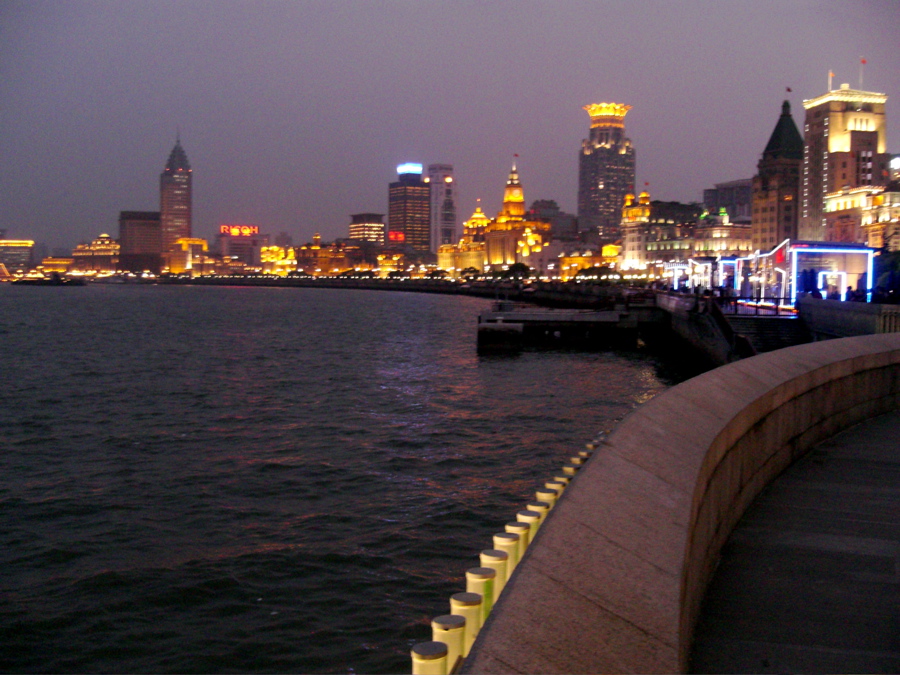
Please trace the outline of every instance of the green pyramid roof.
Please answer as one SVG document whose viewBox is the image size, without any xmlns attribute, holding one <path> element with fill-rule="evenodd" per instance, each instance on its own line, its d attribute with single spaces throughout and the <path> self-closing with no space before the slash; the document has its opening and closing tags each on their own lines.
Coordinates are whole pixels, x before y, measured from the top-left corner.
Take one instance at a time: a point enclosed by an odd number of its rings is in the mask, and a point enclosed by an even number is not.
<svg viewBox="0 0 900 675">
<path fill-rule="evenodd" d="M 763 159 L 776 159 L 780 158 L 797 159 L 803 159 L 804 142 L 791 116 L 789 101 L 784 101 L 782 107 L 782 113 L 774 129 L 763 154 Z"/>
</svg>

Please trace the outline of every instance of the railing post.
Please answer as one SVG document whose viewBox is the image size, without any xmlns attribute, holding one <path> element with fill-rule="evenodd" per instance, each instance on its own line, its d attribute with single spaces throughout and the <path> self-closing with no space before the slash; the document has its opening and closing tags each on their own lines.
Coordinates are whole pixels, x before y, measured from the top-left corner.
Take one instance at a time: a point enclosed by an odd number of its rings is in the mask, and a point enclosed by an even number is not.
<svg viewBox="0 0 900 675">
<path fill-rule="evenodd" d="M 411 651 L 412 663 L 412 675 L 447 675 L 448 671 L 448 649 L 446 644 L 442 642 L 431 641 L 429 642 L 424 642 L 414 645 Z"/>
<path fill-rule="evenodd" d="M 442 642 L 447 645 L 447 674 L 453 673 L 462 657 L 464 649 L 466 618 L 460 615 L 450 614 L 437 617 L 432 620 L 432 641 Z"/>
</svg>

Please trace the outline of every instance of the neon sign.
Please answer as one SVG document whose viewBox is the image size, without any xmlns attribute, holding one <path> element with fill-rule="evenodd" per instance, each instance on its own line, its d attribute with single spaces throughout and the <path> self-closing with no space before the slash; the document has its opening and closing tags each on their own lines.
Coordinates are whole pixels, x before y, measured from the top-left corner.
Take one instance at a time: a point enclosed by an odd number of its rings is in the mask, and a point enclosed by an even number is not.
<svg viewBox="0 0 900 675">
<path fill-rule="evenodd" d="M 242 236 L 251 236 L 259 233 L 259 226 L 241 225 L 220 225 L 220 233 L 223 234 L 235 237 Z"/>
<path fill-rule="evenodd" d="M 405 242 L 405 233 L 401 231 L 390 231 L 388 234 L 389 241 L 401 243 Z"/>
<path fill-rule="evenodd" d="M 397 166 L 397 174 L 421 174 L 423 171 L 423 165 L 419 163 L 405 163 Z"/>
</svg>

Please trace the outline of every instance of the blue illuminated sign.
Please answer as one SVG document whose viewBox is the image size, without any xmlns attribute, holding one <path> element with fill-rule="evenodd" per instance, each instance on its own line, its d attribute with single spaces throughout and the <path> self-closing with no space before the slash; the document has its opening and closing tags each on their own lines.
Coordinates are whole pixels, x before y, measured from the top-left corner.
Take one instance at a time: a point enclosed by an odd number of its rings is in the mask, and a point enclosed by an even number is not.
<svg viewBox="0 0 900 675">
<path fill-rule="evenodd" d="M 422 174 L 423 170 L 423 165 L 419 163 L 405 163 L 397 166 L 397 174 Z"/>
</svg>

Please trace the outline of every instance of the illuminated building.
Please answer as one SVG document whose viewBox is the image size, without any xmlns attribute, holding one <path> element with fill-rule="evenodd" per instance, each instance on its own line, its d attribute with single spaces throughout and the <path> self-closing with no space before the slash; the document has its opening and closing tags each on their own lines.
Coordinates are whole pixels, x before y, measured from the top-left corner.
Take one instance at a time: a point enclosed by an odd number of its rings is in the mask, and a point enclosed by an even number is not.
<svg viewBox="0 0 900 675">
<path fill-rule="evenodd" d="M 297 270 L 297 262 L 294 249 L 277 246 L 270 246 L 261 248 L 260 256 L 263 270 L 264 273 L 285 276 L 290 273 Z"/>
<path fill-rule="evenodd" d="M 685 261 L 692 255 L 694 230 L 703 211 L 699 204 L 687 204 L 676 202 L 650 201 L 649 193 L 645 191 L 639 194 L 636 203 L 634 195 L 627 193 L 622 211 L 621 229 L 622 239 L 621 266 L 623 270 L 635 269 L 644 270 L 653 265 Z"/>
<path fill-rule="evenodd" d="M 826 195 L 849 189 L 871 185 L 884 185 L 887 181 L 890 156 L 886 151 L 885 129 L 886 125 L 885 106 L 887 98 L 886 94 L 849 89 L 849 84 L 842 84 L 840 88 L 803 102 L 806 110 L 802 183 L 802 208 L 798 236 L 801 240 L 818 241 L 824 240 L 826 227 L 825 206 Z"/>
<path fill-rule="evenodd" d="M 162 242 L 159 212 L 131 211 L 122 211 L 119 215 L 119 243 L 120 247 L 119 264 L 119 269 L 139 274 L 148 271 L 158 275 L 161 265 Z"/>
<path fill-rule="evenodd" d="M 486 263 L 485 240 L 485 232 L 491 221 L 483 212 L 479 204 L 469 220 L 463 222 L 463 235 L 458 244 L 444 244 L 438 248 L 438 268 L 449 272 L 451 276 L 456 277 L 468 269 L 469 273 L 473 270 L 480 275 L 483 271 Z"/>
<path fill-rule="evenodd" d="M 349 227 L 349 238 L 353 240 L 373 242 L 380 245 L 385 244 L 385 226 L 383 220 L 385 214 L 371 213 L 351 214 L 351 223 Z"/>
<path fill-rule="evenodd" d="M 720 208 L 725 208 L 731 222 L 736 223 L 751 222 L 752 204 L 752 179 L 748 178 L 716 184 L 713 189 L 704 189 L 703 194 L 704 207 L 711 213 L 720 213 Z"/>
<path fill-rule="evenodd" d="M 327 245 L 322 245 L 320 233 L 315 233 L 312 242 L 294 249 L 297 269 L 314 276 L 321 275 L 336 275 L 353 267 L 348 257 L 346 248 L 343 243 L 337 242 Z"/>
<path fill-rule="evenodd" d="M 120 246 L 109 234 L 102 234 L 89 244 L 80 244 L 72 251 L 73 265 L 73 270 L 84 272 L 113 272 L 117 270 Z"/>
<path fill-rule="evenodd" d="M 635 174 L 635 152 L 630 140 L 625 137 L 624 119 L 631 106 L 617 103 L 600 103 L 584 106 L 592 121 L 588 139 L 583 140 L 579 158 L 578 216 L 581 230 L 595 230 L 604 238 L 614 238 L 618 235 L 625 195 L 634 190 Z"/>
<path fill-rule="evenodd" d="M 397 166 L 398 180 L 389 184 L 388 243 L 408 246 L 417 251 L 427 252 L 431 250 L 430 215 L 430 185 L 422 180 L 422 164 L 407 163 Z"/>
<path fill-rule="evenodd" d="M 163 254 L 168 272 L 174 274 L 190 273 L 193 277 L 214 272 L 214 261 L 208 254 L 208 244 L 205 239 L 184 237 L 175 241 L 173 250 Z"/>
<path fill-rule="evenodd" d="M 738 223 L 732 222 L 725 207 L 720 207 L 719 215 L 703 215 L 694 229 L 693 240 L 693 256 L 698 257 L 720 257 L 745 256 L 753 250 L 752 244 L 751 227 L 750 223 Z"/>
<path fill-rule="evenodd" d="M 426 179 L 430 186 L 431 251 L 436 252 L 441 245 L 452 244 L 457 241 L 456 214 L 456 205 L 454 193 L 454 187 L 453 166 L 445 164 L 430 164 L 428 168 L 428 175 Z"/>
<path fill-rule="evenodd" d="M 5 231 L 1 231 L 2 237 L 0 237 L 0 263 L 11 273 L 21 272 L 24 273 L 30 271 L 32 264 L 34 240 L 19 240 L 5 239 Z"/>
<path fill-rule="evenodd" d="M 900 250 L 900 181 L 891 181 L 885 186 L 868 186 L 846 189 L 826 195 L 825 201 L 826 241 L 833 242 L 864 244 L 869 247 L 889 251 Z"/>
<path fill-rule="evenodd" d="M 800 175 L 804 144 L 791 115 L 789 101 L 783 101 L 781 114 L 758 163 L 758 173 L 753 179 L 753 206 L 751 226 L 751 236 L 754 249 L 770 250 L 786 239 L 796 239 L 798 235 Z"/>
<path fill-rule="evenodd" d="M 160 177 L 160 220 L 162 253 L 175 250 L 175 240 L 192 237 L 192 172 L 185 152 L 178 138 Z"/>
<path fill-rule="evenodd" d="M 544 221 L 527 219 L 525 214 L 524 195 L 515 162 L 506 182 L 502 207 L 496 218 L 485 227 L 485 242 L 486 264 L 496 271 L 518 262 L 531 266 L 535 265 L 530 257 L 541 250 L 549 238 L 551 224 Z"/>
<path fill-rule="evenodd" d="M 44 275 L 55 273 L 64 274 L 74 267 L 74 258 L 68 257 L 47 257 L 42 260 L 38 268 Z"/>
<path fill-rule="evenodd" d="M 224 258 L 240 261 L 247 266 L 259 266 L 261 262 L 261 249 L 269 244 L 269 235 L 259 233 L 259 226 L 245 225 L 220 225 L 217 240 L 217 248 L 220 255 Z"/>
</svg>

